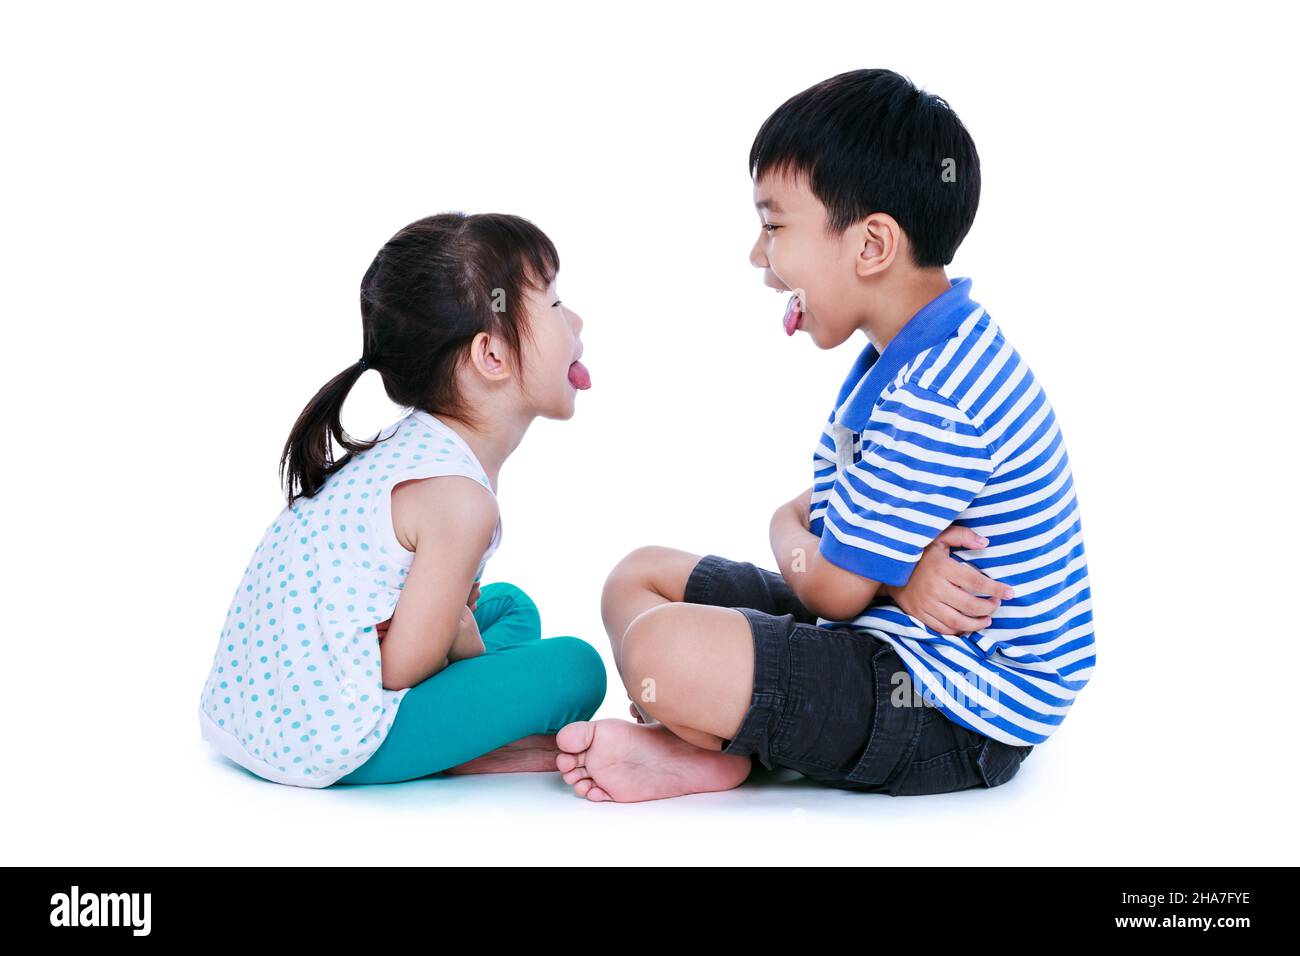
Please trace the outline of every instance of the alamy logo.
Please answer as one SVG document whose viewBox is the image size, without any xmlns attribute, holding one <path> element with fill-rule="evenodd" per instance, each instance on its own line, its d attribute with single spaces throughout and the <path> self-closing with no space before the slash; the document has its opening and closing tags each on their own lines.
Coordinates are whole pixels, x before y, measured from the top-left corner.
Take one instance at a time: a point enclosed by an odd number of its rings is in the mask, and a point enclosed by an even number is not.
<svg viewBox="0 0 1300 956">
<path fill-rule="evenodd" d="M 51 898 L 50 922 L 52 926 L 77 927 L 131 927 L 135 936 L 149 935 L 151 919 L 151 893 L 102 893 L 81 895 L 78 886 L 72 885 L 70 893 L 56 893 Z"/>
</svg>

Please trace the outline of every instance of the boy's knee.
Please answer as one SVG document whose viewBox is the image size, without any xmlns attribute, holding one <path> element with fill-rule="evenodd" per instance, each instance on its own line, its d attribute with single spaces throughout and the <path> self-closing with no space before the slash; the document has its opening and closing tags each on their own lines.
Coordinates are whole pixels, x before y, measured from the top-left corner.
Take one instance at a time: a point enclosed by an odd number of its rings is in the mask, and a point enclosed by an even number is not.
<svg viewBox="0 0 1300 956">
<path fill-rule="evenodd" d="M 636 548 L 623 557 L 608 574 L 602 590 L 602 608 L 630 589 L 634 590 L 654 587 L 654 582 L 677 552 L 665 546 L 649 545 Z"/>
<path fill-rule="evenodd" d="M 605 583 L 605 590 L 609 591 L 611 587 L 626 583 L 634 583 L 643 579 L 647 571 L 656 546 L 643 546 L 635 549 L 627 554 L 615 564 L 607 576 Z"/>
<path fill-rule="evenodd" d="M 674 619 L 681 605 L 665 604 L 648 609 L 636 617 L 629 626 L 623 644 L 621 667 L 625 679 L 638 679 L 650 672 L 659 670 L 666 660 L 671 660 L 676 657 L 671 644 L 681 630 L 674 625 Z"/>
</svg>

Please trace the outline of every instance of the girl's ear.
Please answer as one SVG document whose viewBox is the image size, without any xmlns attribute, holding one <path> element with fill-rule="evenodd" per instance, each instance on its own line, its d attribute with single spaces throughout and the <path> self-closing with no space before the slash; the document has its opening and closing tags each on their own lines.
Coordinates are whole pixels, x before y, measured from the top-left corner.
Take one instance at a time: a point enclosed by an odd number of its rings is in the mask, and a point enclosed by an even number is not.
<svg viewBox="0 0 1300 956">
<path fill-rule="evenodd" d="M 512 374 L 503 342 L 486 332 L 478 332 L 472 341 L 470 347 L 470 358 L 475 369 L 485 378 L 490 381 L 501 381 L 509 378 Z"/>
</svg>

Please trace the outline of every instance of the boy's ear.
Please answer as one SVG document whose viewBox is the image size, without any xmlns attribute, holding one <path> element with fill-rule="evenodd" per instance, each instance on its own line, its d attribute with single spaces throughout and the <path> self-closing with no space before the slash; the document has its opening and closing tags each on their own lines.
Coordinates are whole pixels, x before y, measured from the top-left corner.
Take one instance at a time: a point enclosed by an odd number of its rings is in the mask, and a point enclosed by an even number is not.
<svg viewBox="0 0 1300 956">
<path fill-rule="evenodd" d="M 470 359 L 474 367 L 482 376 L 490 381 L 500 381 L 510 377 L 511 372 L 503 342 L 486 332 L 480 331 L 473 339 L 470 346 Z"/>
<path fill-rule="evenodd" d="M 859 277 L 866 277 L 880 273 L 889 267 L 895 259 L 904 240 L 902 229 L 893 217 L 885 213 L 872 213 L 855 226 L 857 251 L 856 262 L 856 272 Z"/>
</svg>

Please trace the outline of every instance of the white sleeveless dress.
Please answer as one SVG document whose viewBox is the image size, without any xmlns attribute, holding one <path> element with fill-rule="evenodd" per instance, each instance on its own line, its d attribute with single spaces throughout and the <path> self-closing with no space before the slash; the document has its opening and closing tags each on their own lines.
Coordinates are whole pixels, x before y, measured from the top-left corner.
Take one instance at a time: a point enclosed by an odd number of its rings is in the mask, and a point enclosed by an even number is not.
<svg viewBox="0 0 1300 956">
<path fill-rule="evenodd" d="M 414 557 L 396 538 L 391 512 L 391 490 L 399 481 L 442 475 L 464 475 L 479 481 L 491 492 L 491 483 L 471 449 L 454 430 L 427 412 L 416 410 L 379 435 L 389 435 L 329 477 L 316 495 L 285 508 L 268 527 L 245 570 L 227 615 L 199 707 L 201 736 L 225 756 L 258 775 L 274 782 L 314 788 L 327 787 L 364 763 L 384 741 L 406 691 L 383 689 L 376 624 L 391 618 Z M 479 563 L 476 581 L 500 543 L 501 521 Z"/>
</svg>

